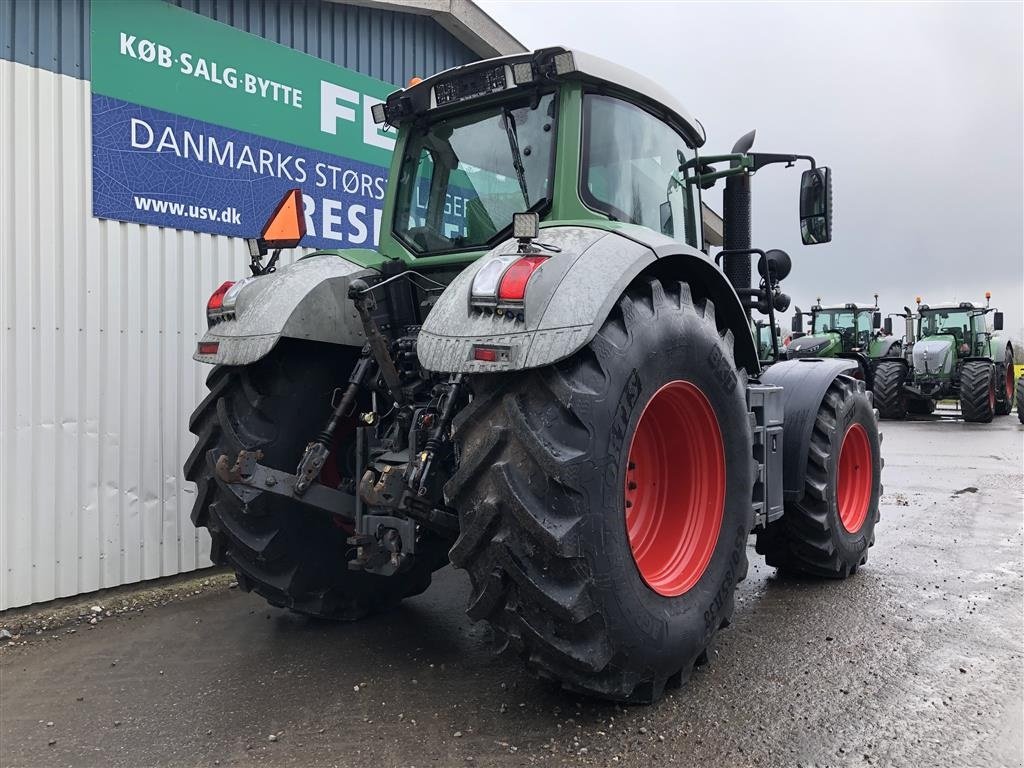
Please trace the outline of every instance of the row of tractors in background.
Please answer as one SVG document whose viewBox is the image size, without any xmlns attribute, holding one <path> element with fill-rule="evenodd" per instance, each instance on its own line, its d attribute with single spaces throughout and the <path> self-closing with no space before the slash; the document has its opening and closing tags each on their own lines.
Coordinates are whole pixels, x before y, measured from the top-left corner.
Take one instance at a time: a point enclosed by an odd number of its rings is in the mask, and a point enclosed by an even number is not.
<svg viewBox="0 0 1024 768">
<path fill-rule="evenodd" d="M 790 335 L 783 338 L 779 327 L 759 323 L 759 349 L 765 363 L 788 359 L 843 357 L 856 359 L 882 419 L 903 419 L 910 415 L 930 415 L 940 400 L 958 400 L 965 422 L 990 423 L 995 416 L 1011 414 L 1016 399 L 1019 420 L 1024 424 L 1024 379 L 1015 383 L 1013 343 L 1003 335 L 1003 313 L 990 305 L 991 294 L 986 291 L 984 307 L 967 301 L 930 304 L 917 299 L 915 308 L 882 316 L 876 293 L 873 303 L 822 304 L 820 297 L 808 313 L 795 308 Z M 893 317 L 904 320 L 903 336 L 893 334 Z M 809 318 L 809 331 L 804 328 L 804 317 Z"/>
</svg>

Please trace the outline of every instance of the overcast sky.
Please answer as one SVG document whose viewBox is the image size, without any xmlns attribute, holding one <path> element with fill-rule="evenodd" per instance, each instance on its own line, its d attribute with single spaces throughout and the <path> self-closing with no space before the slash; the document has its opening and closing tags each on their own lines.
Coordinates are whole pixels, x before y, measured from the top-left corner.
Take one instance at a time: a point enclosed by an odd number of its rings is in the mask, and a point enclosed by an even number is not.
<svg viewBox="0 0 1024 768">
<path fill-rule="evenodd" d="M 819 294 L 825 302 L 868 301 L 878 291 L 883 311 L 896 311 L 919 294 L 931 301 L 950 299 L 982 301 L 986 289 L 1006 315 L 1006 328 L 1018 339 L 1024 322 L 1024 80 L 1022 76 L 1024 16 L 1021 3 L 857 3 L 853 4 L 625 2 L 477 0 L 486 11 L 531 49 L 562 43 L 627 65 L 666 86 L 707 129 L 706 153 L 727 153 L 740 135 L 756 127 L 755 151 L 807 153 L 833 169 L 835 200 L 834 242 L 809 248 L 800 244 L 797 216 L 799 170 L 775 166 L 762 170 L 753 181 L 754 246 L 784 248 L 793 258 L 795 269 L 783 287 L 804 310 Z M 720 186 L 706 200 L 720 211 Z"/>
</svg>

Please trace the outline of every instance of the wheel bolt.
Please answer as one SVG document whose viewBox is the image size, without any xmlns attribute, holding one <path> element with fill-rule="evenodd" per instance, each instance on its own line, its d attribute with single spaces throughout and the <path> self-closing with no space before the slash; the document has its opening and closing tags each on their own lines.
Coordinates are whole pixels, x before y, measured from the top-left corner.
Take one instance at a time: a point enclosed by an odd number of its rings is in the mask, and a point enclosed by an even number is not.
<svg viewBox="0 0 1024 768">
<path fill-rule="evenodd" d="M 630 481 L 627 486 L 629 490 L 634 490 L 638 487 L 637 486 L 636 482 Z"/>
</svg>

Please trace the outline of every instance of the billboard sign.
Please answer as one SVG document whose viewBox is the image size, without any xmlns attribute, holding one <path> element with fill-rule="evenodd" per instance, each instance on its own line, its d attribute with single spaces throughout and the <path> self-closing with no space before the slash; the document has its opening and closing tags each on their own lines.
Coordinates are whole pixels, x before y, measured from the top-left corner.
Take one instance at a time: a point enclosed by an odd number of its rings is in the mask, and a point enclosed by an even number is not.
<svg viewBox="0 0 1024 768">
<path fill-rule="evenodd" d="M 93 215 L 97 217 L 240 237 L 254 237 L 286 189 L 301 187 L 307 220 L 305 245 L 328 248 L 373 247 L 378 241 L 385 184 L 396 134 L 374 125 L 370 110 L 396 87 L 157 0 L 95 0 L 91 6 L 92 84 Z"/>
</svg>

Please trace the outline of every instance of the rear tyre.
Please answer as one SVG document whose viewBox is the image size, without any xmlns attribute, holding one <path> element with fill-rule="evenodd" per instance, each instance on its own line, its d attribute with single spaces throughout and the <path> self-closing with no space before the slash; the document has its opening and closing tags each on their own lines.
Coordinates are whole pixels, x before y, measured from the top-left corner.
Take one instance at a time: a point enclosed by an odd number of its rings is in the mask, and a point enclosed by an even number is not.
<svg viewBox="0 0 1024 768">
<path fill-rule="evenodd" d="M 269 603 L 305 614 L 334 619 L 352 620 L 397 604 L 401 599 L 424 591 L 430 584 L 432 571 L 446 562 L 445 544 L 427 539 L 412 569 L 389 578 L 348 570 L 347 563 L 355 552 L 345 541 L 351 532 L 327 515 L 310 510 L 280 496 L 263 493 L 245 504 L 214 475 L 217 458 L 224 453 L 233 460 L 242 449 L 263 451 L 262 464 L 293 473 L 307 442 L 321 429 L 330 411 L 331 394 L 337 385 L 346 381 L 355 358 L 352 350 L 284 340 L 267 357 L 249 366 L 215 368 L 206 380 L 210 392 L 190 418 L 190 429 L 199 439 L 185 465 L 185 477 L 197 484 L 197 495 L 192 514 L 194 525 L 208 528 L 212 539 L 211 557 L 215 563 L 231 565 L 237 573 L 239 586 L 263 596 Z M 341 463 L 325 467 L 322 477 L 352 477 L 353 469 L 345 454 L 351 443 L 342 443 L 334 450 Z"/>
<path fill-rule="evenodd" d="M 839 376 L 830 386 L 819 408 L 812 434 L 803 495 L 801 501 L 787 502 L 783 516 L 757 535 L 756 548 L 770 566 L 827 578 L 846 578 L 867 561 L 869 547 L 874 544 L 874 529 L 879 517 L 880 476 L 882 465 L 877 418 L 862 383 L 848 376 Z"/>
<path fill-rule="evenodd" d="M 895 420 L 904 419 L 908 412 L 908 403 L 904 387 L 907 377 L 908 370 L 906 365 L 899 361 L 882 361 L 876 366 L 872 392 L 874 404 L 882 418 Z"/>
<path fill-rule="evenodd" d="M 969 360 L 962 365 L 960 376 L 960 398 L 961 410 L 964 420 L 968 422 L 983 423 L 991 422 L 995 413 L 997 396 L 997 385 L 995 365 L 983 360 Z"/>
<path fill-rule="evenodd" d="M 1013 356 L 1012 348 L 1007 346 L 1003 362 L 998 364 L 996 368 L 996 398 L 995 415 L 1008 415 L 1012 410 L 1014 403 L 1014 394 L 1015 390 Z"/>
<path fill-rule="evenodd" d="M 735 584 L 747 574 L 746 543 L 750 530 L 753 469 L 750 423 L 745 400 L 746 374 L 735 369 L 732 335 L 717 328 L 712 302 L 693 299 L 687 284 L 643 278 L 628 289 L 590 346 L 563 363 L 537 370 L 472 380 L 474 400 L 456 421 L 455 432 L 463 457 L 460 469 L 446 487 L 446 495 L 461 514 L 462 533 L 450 553 L 453 564 L 468 571 L 473 585 L 467 614 L 490 623 L 501 646 L 511 644 L 537 674 L 578 692 L 615 700 L 649 703 L 688 678 L 694 665 L 706 660 L 708 646 L 733 613 Z"/>
</svg>

